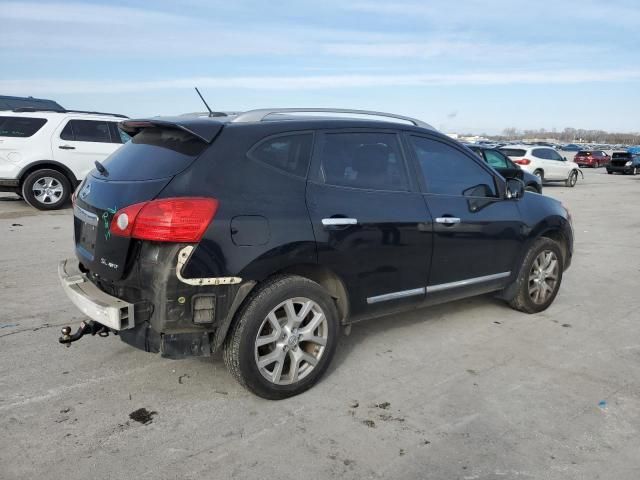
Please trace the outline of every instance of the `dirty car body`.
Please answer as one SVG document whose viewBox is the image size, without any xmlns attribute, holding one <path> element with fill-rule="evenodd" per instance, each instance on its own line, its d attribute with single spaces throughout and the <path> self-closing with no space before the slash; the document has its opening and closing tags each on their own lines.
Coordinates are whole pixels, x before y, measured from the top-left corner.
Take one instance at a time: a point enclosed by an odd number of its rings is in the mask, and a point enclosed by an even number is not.
<svg viewBox="0 0 640 480">
<path fill-rule="evenodd" d="M 211 354 L 222 346 L 239 317 L 264 284 L 286 276 L 302 277 L 319 285 L 333 303 L 339 325 L 488 292 L 501 292 L 509 297 L 530 249 L 542 236 L 557 243 L 562 271 L 571 264 L 573 237 L 568 211 L 557 201 L 540 195 L 512 195 L 507 181 L 467 148 L 425 126 L 358 119 L 315 118 L 238 121 L 232 117 L 189 117 L 126 120 L 120 127 L 134 138 L 102 163 L 105 171 L 93 170 L 74 194 L 75 258 L 60 262 L 59 275 L 66 293 L 83 312 L 133 346 L 171 358 Z M 459 196 L 432 192 L 421 172 L 425 151 L 432 144 L 436 157 L 442 148 L 470 166 L 487 184 Z M 347 134 L 358 140 L 358 158 L 335 173 L 325 164 L 346 151 L 327 153 L 336 134 Z M 366 177 L 353 171 L 381 158 L 389 159 L 377 176 Z M 361 189 L 356 183 L 368 181 L 370 186 Z"/>
</svg>

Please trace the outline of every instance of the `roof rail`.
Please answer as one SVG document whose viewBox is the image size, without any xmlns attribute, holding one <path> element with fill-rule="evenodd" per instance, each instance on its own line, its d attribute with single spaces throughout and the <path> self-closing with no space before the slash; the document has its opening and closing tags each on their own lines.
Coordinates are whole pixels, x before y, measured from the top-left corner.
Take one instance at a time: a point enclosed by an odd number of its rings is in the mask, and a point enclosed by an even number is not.
<svg viewBox="0 0 640 480">
<path fill-rule="evenodd" d="M 364 115 L 382 117 L 405 121 L 412 124 L 417 127 L 435 130 L 432 126 L 420 120 L 414 118 L 388 113 L 362 110 L 331 108 L 278 108 L 274 109 L 263 109 L 251 110 L 240 114 L 231 122 L 235 123 L 256 122 L 265 121 L 268 116 L 274 114 L 299 113 L 334 113 L 345 114 Z"/>
<path fill-rule="evenodd" d="M 77 113 L 99 115 L 105 115 L 117 117 L 122 118 L 130 118 L 126 116 L 121 114 L 92 111 L 71 110 L 65 109 L 53 109 L 33 107 L 22 107 L 11 110 L 14 112 L 44 112 L 67 113 Z"/>
</svg>

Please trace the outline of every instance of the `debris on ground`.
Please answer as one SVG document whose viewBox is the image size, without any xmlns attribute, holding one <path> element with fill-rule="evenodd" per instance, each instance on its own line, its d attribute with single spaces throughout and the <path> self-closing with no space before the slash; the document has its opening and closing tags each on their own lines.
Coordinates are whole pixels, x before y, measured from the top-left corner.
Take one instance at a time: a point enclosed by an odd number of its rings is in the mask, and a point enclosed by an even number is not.
<svg viewBox="0 0 640 480">
<path fill-rule="evenodd" d="M 150 411 L 143 407 L 134 411 L 129 414 L 129 418 L 145 425 L 152 423 L 153 417 L 158 412 L 154 411 Z"/>
</svg>

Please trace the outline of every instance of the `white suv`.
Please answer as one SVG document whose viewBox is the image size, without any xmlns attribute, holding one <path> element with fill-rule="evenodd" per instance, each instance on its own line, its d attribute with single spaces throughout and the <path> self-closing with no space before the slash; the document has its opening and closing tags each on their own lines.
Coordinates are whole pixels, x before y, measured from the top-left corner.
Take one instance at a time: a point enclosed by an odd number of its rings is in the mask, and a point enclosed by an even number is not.
<svg viewBox="0 0 640 480">
<path fill-rule="evenodd" d="M 542 182 L 555 182 L 560 181 L 565 182 L 566 186 L 573 187 L 577 183 L 579 168 L 577 164 L 564 158 L 554 149 L 550 147 L 522 145 L 510 145 L 499 148 L 500 150 L 509 157 L 524 170 L 539 177 Z"/>
<path fill-rule="evenodd" d="M 11 111 L 0 111 L 0 191 L 14 192 L 21 196 L 32 206 L 42 210 L 58 209 L 64 204 L 78 184 L 94 166 L 94 161 L 102 161 L 130 138 L 117 128 L 118 122 L 127 117 L 122 115 L 93 112 L 67 111 L 49 111 L 30 108 L 24 108 Z"/>
</svg>

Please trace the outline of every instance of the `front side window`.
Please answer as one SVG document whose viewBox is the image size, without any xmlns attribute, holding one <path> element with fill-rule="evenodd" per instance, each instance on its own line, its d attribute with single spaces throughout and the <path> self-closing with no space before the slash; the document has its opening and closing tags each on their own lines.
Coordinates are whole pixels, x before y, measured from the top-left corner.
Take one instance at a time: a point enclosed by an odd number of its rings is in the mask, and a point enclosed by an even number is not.
<svg viewBox="0 0 640 480">
<path fill-rule="evenodd" d="M 401 191 L 409 191 L 407 174 L 397 135 L 392 133 L 329 133 L 324 136 L 320 150 L 320 159 L 321 177 L 326 184 L 366 189 Z"/>
<path fill-rule="evenodd" d="M 46 119 L 25 117 L 0 117 L 0 137 L 4 137 L 25 138 L 33 136 L 47 121 Z"/>
<path fill-rule="evenodd" d="M 550 160 L 559 161 L 563 161 L 563 159 L 555 150 L 551 150 L 551 149 L 547 151 L 548 153 L 548 157 Z"/>
<path fill-rule="evenodd" d="M 455 148 L 444 143 L 422 137 L 411 136 L 411 141 L 422 172 L 428 193 L 472 197 L 496 197 L 495 181 L 492 175 L 471 159 Z"/>
<path fill-rule="evenodd" d="M 70 120 L 61 132 L 60 138 L 64 140 L 90 142 L 111 143 L 111 136 L 108 122 L 88 120 Z"/>
<path fill-rule="evenodd" d="M 252 159 L 266 164 L 279 170 L 301 177 L 306 177 L 308 167 L 310 159 L 313 139 L 312 133 L 304 133 L 302 134 L 290 134 L 267 138 L 251 149 L 248 155 Z"/>
</svg>

